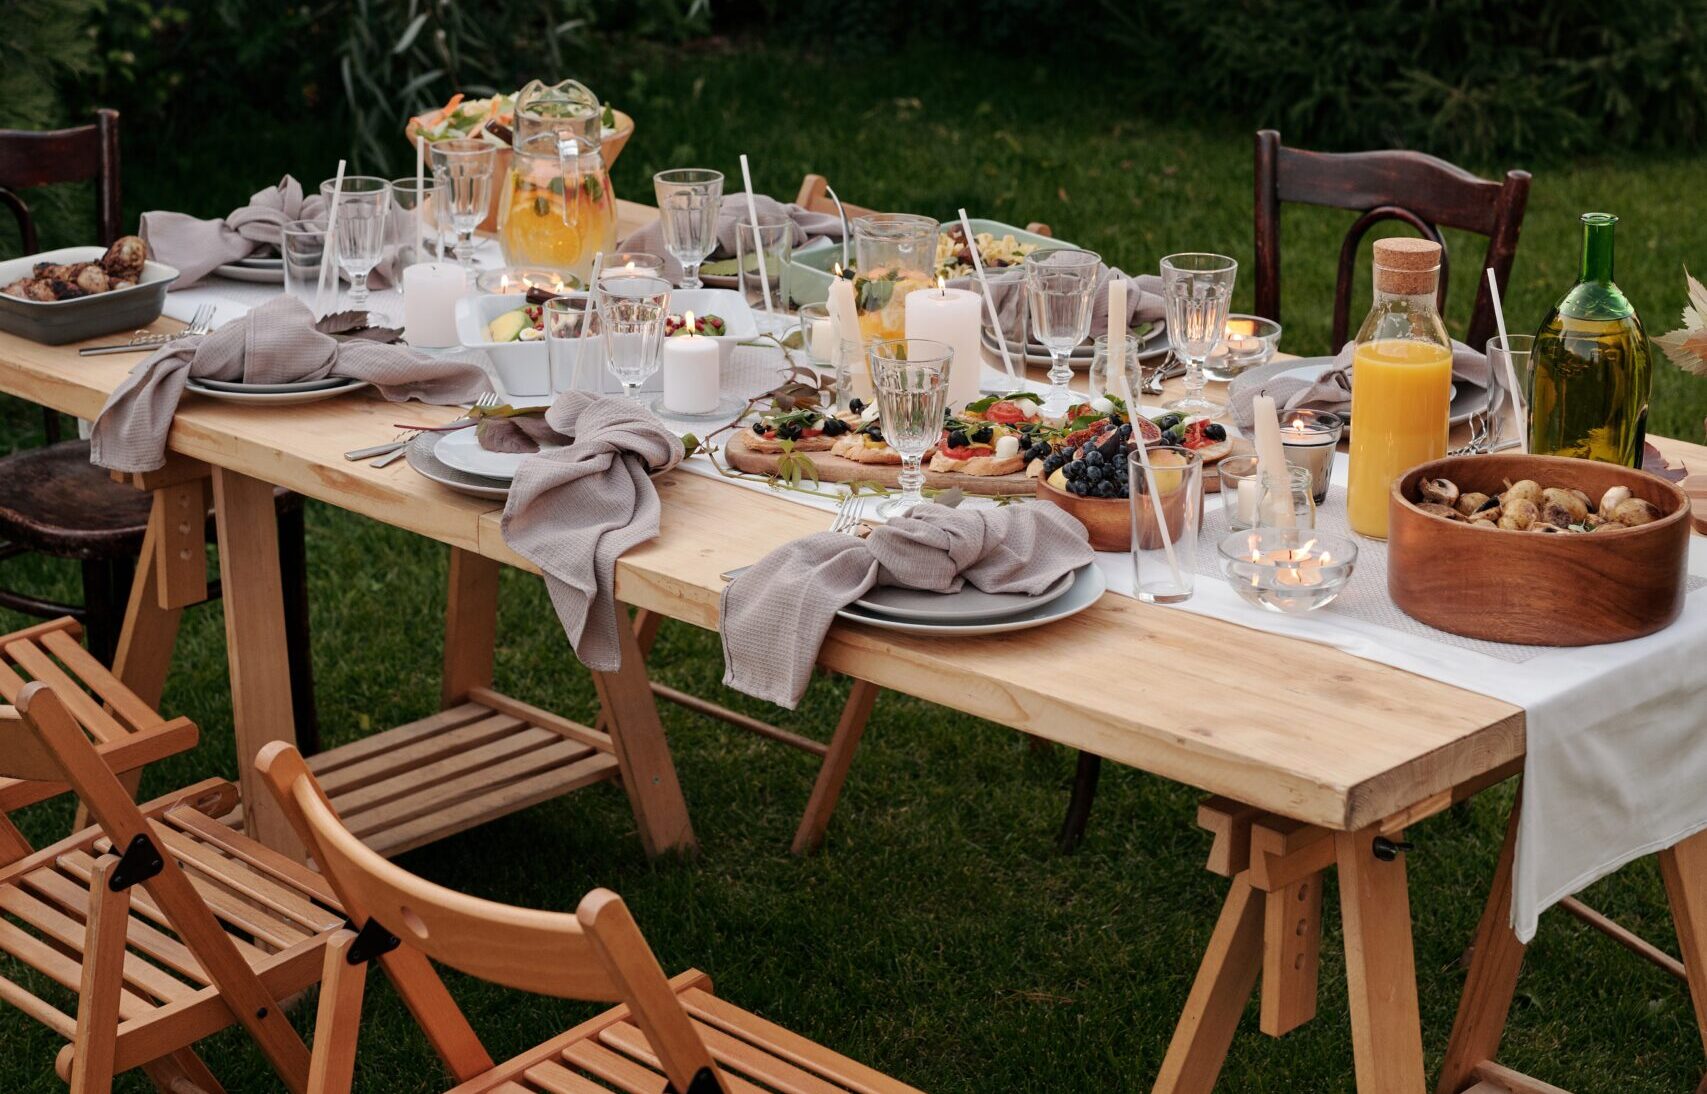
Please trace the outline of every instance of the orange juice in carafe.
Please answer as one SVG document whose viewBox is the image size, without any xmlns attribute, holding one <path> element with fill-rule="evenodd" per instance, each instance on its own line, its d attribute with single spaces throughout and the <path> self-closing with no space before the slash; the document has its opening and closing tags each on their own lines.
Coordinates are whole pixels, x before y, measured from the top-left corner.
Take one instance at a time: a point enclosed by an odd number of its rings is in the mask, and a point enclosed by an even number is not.
<svg viewBox="0 0 1707 1094">
<path fill-rule="evenodd" d="M 1404 238 L 1376 241 L 1374 304 L 1357 335 L 1352 366 L 1351 437 L 1347 502 L 1349 524 L 1357 534 L 1385 540 L 1387 534 L 1391 483 L 1411 467 L 1445 455 L 1449 435 L 1452 347 L 1436 308 L 1440 246 L 1428 240 Z"/>
</svg>

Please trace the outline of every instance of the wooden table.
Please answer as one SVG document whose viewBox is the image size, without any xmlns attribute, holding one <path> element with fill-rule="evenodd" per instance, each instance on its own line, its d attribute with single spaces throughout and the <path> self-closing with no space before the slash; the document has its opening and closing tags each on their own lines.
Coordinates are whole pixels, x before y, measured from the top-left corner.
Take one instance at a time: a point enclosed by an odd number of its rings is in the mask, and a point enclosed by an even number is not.
<svg viewBox="0 0 1707 1094">
<path fill-rule="evenodd" d="M 1212 1083 L 1253 980 L 1253 936 L 1261 957 L 1265 893 L 1291 894 L 1330 865 L 1340 868 L 1356 1072 L 1362 1090 L 1421 1091 L 1424 1079 L 1404 858 L 1375 853 L 1379 842 L 1516 769 L 1524 750 L 1523 711 L 1508 704 L 1326 648 L 1108 595 L 1070 622 L 945 648 L 941 643 L 846 624 L 833 627 L 819 660 L 830 669 L 1208 791 L 1203 820 L 1218 833 L 1211 865 L 1233 879 L 1233 890 L 1157 1089 L 1205 1089 Z M 200 523 L 170 519 L 198 503 L 205 475 L 216 499 L 237 753 L 250 758 L 266 742 L 293 737 L 271 491 L 274 484 L 444 543 L 453 549 L 443 692 L 451 712 L 470 702 L 547 728 L 594 750 L 586 779 L 622 777 L 649 853 L 694 847 L 691 822 L 633 636 L 624 628 L 623 670 L 595 676 L 604 711 L 602 727 L 577 726 L 491 690 L 497 567 L 531 568 L 502 542 L 499 506 L 443 489 L 399 462 L 383 469 L 342 459 L 344 450 L 391 439 L 396 421 L 448 422 L 457 410 L 394 404 L 362 394 L 286 410 L 184 399 L 170 435 L 171 460 L 162 472 L 134 477 L 160 506 L 156 565 L 137 582 L 119 668 L 145 698 L 157 698 L 179 609 L 197 594 Z M 619 560 L 615 593 L 627 605 L 714 629 L 723 574 L 827 523 L 823 512 L 696 475 L 673 473 L 658 480 L 663 507 L 661 535 Z M 79 358 L 71 347 L 47 347 L 0 334 L 0 391 L 90 419 L 137 359 L 124 356 Z M 276 847 L 294 842 L 250 769 L 240 771 L 249 829 Z M 1707 471 L 1707 448 L 1661 441 L 1668 455 Z M 1069 643 L 1075 678 L 1099 681 L 1095 689 L 1060 686 Z M 622 202 L 622 235 L 654 214 Z M 1299 976 L 1289 974 L 1270 991 L 1305 993 Z M 1227 672 L 1228 650 L 1238 650 L 1238 671 Z M 1310 964 L 1308 1010 L 1313 1013 L 1314 971 Z"/>
</svg>

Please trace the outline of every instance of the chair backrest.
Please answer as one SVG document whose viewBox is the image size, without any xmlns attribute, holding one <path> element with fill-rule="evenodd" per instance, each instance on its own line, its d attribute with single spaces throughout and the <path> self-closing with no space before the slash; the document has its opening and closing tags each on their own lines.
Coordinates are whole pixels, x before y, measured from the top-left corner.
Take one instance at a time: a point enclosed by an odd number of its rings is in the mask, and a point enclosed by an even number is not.
<svg viewBox="0 0 1707 1094">
<path fill-rule="evenodd" d="M 1280 322 L 1280 204 L 1288 202 L 1347 209 L 1360 213 L 1343 239 L 1337 272 L 1331 350 L 1337 351 L 1349 337 L 1351 292 L 1360 242 L 1374 224 L 1387 220 L 1401 221 L 1443 247 L 1438 303 L 1444 312 L 1450 269 L 1442 227 L 1469 231 L 1489 238 L 1488 248 L 1478 273 L 1475 302 L 1465 341 L 1479 350 L 1495 331 L 1492 298 L 1483 269 L 1493 269 L 1503 295 L 1506 290 L 1526 207 L 1531 175 L 1521 170 L 1508 171 L 1502 181 L 1485 180 L 1434 156 L 1403 150 L 1333 154 L 1283 147 L 1278 131 L 1262 130 L 1255 135 L 1255 312 Z"/>
<path fill-rule="evenodd" d="M 0 130 L 0 203 L 10 208 L 18 222 L 25 255 L 40 250 L 33 214 L 17 190 L 48 185 L 89 181 L 96 183 L 97 231 L 104 246 L 119 238 L 122 215 L 120 192 L 118 113 L 110 109 L 99 109 L 93 124 L 67 129 L 48 131 Z"/>
<path fill-rule="evenodd" d="M 584 897 L 575 915 L 520 908 L 462 894 L 413 875 L 364 845 L 345 827 L 299 752 L 285 742 L 275 742 L 262 749 L 256 765 L 297 833 L 328 880 L 353 923 L 364 928 L 372 922 L 428 958 L 479 978 L 537 994 L 594 1001 L 627 1003 L 676 1089 L 685 1092 L 701 1072 L 718 1073 L 712 1058 L 627 909 L 616 894 L 598 889 Z M 434 1043 L 454 1037 L 467 1024 L 460 1012 L 448 1017 L 454 1028 L 434 1030 L 443 1015 L 411 1007 Z M 404 976 L 437 977 L 424 961 L 404 970 Z M 397 984 L 406 996 L 421 985 Z M 393 963 L 386 968 L 395 981 L 400 969 Z"/>
</svg>

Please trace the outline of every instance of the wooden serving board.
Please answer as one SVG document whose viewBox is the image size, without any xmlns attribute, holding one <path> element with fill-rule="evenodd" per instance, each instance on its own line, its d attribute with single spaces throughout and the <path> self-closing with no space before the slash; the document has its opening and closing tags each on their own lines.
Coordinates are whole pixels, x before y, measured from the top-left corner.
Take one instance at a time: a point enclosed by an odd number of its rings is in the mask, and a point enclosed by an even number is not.
<svg viewBox="0 0 1707 1094">
<path fill-rule="evenodd" d="M 823 451 L 797 453 L 811 460 L 822 482 L 842 482 L 865 481 L 891 488 L 897 487 L 901 467 L 897 465 L 860 463 Z M 969 494 L 998 495 L 1033 495 L 1036 481 L 1027 477 L 1023 471 L 1009 475 L 982 477 L 950 472 L 930 472 L 927 460 L 925 489 L 961 488 Z M 734 470 L 770 476 L 778 471 L 779 454 L 758 452 L 748 446 L 746 439 L 750 434 L 748 430 L 739 430 L 724 445 L 724 457 Z"/>
</svg>

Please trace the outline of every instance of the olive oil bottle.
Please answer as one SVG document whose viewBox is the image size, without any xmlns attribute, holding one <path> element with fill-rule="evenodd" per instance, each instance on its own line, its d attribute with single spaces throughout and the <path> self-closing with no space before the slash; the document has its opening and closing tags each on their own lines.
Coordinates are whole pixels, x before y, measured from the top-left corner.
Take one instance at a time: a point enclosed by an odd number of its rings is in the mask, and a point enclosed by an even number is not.
<svg viewBox="0 0 1707 1094">
<path fill-rule="evenodd" d="M 1531 360 L 1530 407 L 1530 452 L 1584 458 L 1635 467 L 1641 464 L 1652 381 L 1652 358 L 1648 339 L 1633 306 L 1613 282 L 1613 233 L 1618 217 L 1603 213 L 1583 214 L 1584 240 L 1579 279 L 1552 310 L 1537 333 Z"/>
</svg>

